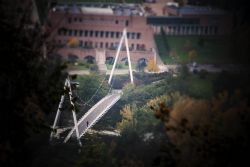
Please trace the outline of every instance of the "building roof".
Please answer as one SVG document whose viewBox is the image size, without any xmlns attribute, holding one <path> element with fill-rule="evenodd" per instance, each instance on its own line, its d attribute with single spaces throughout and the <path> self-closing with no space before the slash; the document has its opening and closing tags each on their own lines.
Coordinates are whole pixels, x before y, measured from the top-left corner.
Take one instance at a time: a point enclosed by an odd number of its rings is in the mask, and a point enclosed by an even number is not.
<svg viewBox="0 0 250 167">
<path fill-rule="evenodd" d="M 107 8 L 93 7 L 81 7 L 81 9 L 82 13 L 87 14 L 98 14 L 109 15 L 113 15 L 113 10 L 111 8 Z"/>
<path fill-rule="evenodd" d="M 176 10 L 178 10 L 179 14 L 182 15 L 221 15 L 226 14 L 226 12 L 220 9 L 213 8 L 204 6 L 199 6 L 187 5 L 182 7 L 178 7 L 171 5 L 173 6 L 167 6 L 170 8 Z"/>
<path fill-rule="evenodd" d="M 179 9 L 180 14 L 189 14 L 204 15 L 216 15 L 225 14 L 225 11 L 222 11 L 222 10 L 209 7 L 203 7 L 205 6 L 199 7 L 201 6 L 194 6 L 188 5 L 186 6 L 185 6 Z"/>
<path fill-rule="evenodd" d="M 172 16 L 161 16 L 163 17 L 155 16 L 148 16 L 147 19 L 147 24 L 156 25 L 163 25 L 176 24 L 174 25 L 183 24 L 198 24 L 200 23 L 200 19 L 196 18 L 187 18 Z"/>
<path fill-rule="evenodd" d="M 62 3 L 56 4 L 58 5 L 54 7 L 53 11 L 62 11 L 66 12 L 67 11 L 71 13 L 76 13 L 95 14 L 113 15 L 132 16 L 142 16 L 144 15 L 144 11 L 140 4 L 132 4 L 112 3 L 95 3 L 85 2 L 87 3 L 82 2 L 78 2 L 79 3 Z"/>
</svg>

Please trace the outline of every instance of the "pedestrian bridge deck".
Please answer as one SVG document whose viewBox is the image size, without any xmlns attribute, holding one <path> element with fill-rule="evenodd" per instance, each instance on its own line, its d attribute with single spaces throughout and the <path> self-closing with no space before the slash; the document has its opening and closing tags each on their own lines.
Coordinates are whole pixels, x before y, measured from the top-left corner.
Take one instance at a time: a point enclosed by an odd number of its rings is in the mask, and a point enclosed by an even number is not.
<svg viewBox="0 0 250 167">
<path fill-rule="evenodd" d="M 87 131 L 89 129 L 108 111 L 121 97 L 122 92 L 117 90 L 115 91 L 114 91 L 103 98 L 90 109 L 77 123 L 78 128 L 79 132 L 79 137 L 82 137 Z M 65 139 L 64 142 L 67 142 L 72 135 L 75 136 L 76 136 L 75 126 L 69 133 Z"/>
</svg>

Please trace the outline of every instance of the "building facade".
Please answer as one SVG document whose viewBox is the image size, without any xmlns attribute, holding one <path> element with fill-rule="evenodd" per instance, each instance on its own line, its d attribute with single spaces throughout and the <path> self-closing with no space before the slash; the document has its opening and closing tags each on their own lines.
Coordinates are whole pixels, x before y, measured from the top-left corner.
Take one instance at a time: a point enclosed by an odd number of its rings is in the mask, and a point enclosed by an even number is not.
<svg viewBox="0 0 250 167">
<path fill-rule="evenodd" d="M 51 35 L 50 40 L 59 46 L 58 53 L 66 59 L 73 55 L 78 57 L 79 59 L 83 59 L 87 57 L 91 57 L 96 58 L 96 53 L 103 53 L 106 59 L 114 58 L 124 28 L 127 28 L 127 34 L 131 59 L 134 64 L 139 63 L 137 61 L 153 59 L 154 57 L 154 51 L 155 45 L 153 35 L 153 31 L 151 27 L 147 25 L 147 20 L 144 14 L 144 12 L 140 5 L 134 4 L 89 4 L 84 3 L 75 5 L 67 4 L 59 4 L 50 10 L 48 16 L 50 24 Z M 122 61 L 126 59 L 126 53 L 125 46 L 123 46 L 119 57 L 119 61 Z M 74 38 L 78 40 L 78 47 L 72 47 L 68 46 L 69 41 Z"/>
<path fill-rule="evenodd" d="M 217 35 L 226 35 L 231 33 L 232 29 L 232 16 L 226 12 L 221 10 L 208 7 L 194 6 L 188 5 L 181 7 L 175 4 L 171 4 L 164 7 L 163 12 L 169 16 L 157 17 L 148 17 L 148 24 L 152 25 L 155 33 L 160 33 L 161 29 L 168 35 L 204 35 L 208 36 Z"/>
</svg>

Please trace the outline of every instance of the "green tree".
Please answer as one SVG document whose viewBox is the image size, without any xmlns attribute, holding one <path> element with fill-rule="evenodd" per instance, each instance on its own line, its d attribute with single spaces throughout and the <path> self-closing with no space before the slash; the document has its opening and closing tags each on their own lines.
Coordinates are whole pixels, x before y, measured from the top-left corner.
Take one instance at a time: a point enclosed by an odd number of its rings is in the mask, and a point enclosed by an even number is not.
<svg viewBox="0 0 250 167">
<path fill-rule="evenodd" d="M 0 84 L 1 92 L 0 99 L 3 105 L 1 107 L 5 109 L 5 111 L 1 113 L 0 119 L 1 125 L 0 154 L 1 159 L 0 166 L 29 166 L 31 159 L 31 152 L 26 152 L 25 142 L 35 134 L 42 131 L 48 131 L 49 129 L 45 119 L 48 113 L 52 112 L 58 103 L 65 76 L 61 72 L 64 67 L 59 59 L 55 58 L 52 54 L 48 54 L 46 60 L 43 56 L 43 51 L 41 47 L 45 41 L 44 36 L 41 32 L 41 27 L 37 24 L 33 24 L 30 16 L 32 9 L 32 7 L 28 0 L 20 2 L 19 0 L 15 0 L 11 1 L 0 1 L 0 31 L 1 37 L 7 37 L 1 40 L 0 49 L 5 58 L 0 63 L 1 70 L 0 75 Z"/>
</svg>

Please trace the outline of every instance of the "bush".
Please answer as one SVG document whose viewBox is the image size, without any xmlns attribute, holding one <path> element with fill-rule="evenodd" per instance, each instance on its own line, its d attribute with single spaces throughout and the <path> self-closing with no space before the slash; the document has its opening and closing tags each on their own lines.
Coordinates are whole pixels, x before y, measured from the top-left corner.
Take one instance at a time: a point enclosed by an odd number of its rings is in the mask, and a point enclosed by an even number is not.
<svg viewBox="0 0 250 167">
<path fill-rule="evenodd" d="M 152 59 L 151 61 L 150 59 L 147 67 L 147 70 L 150 72 L 158 72 L 159 71 L 159 67 L 158 67 L 156 62 Z"/>
<path fill-rule="evenodd" d="M 90 71 L 94 72 L 98 72 L 98 70 L 99 70 L 97 65 L 95 64 L 91 65 L 89 65 L 90 67 Z"/>
<path fill-rule="evenodd" d="M 123 68 L 122 64 L 117 64 L 116 67 L 118 69 L 122 69 Z"/>
<path fill-rule="evenodd" d="M 199 73 L 199 77 L 202 79 L 205 79 L 208 73 L 206 70 L 202 69 Z"/>
</svg>

